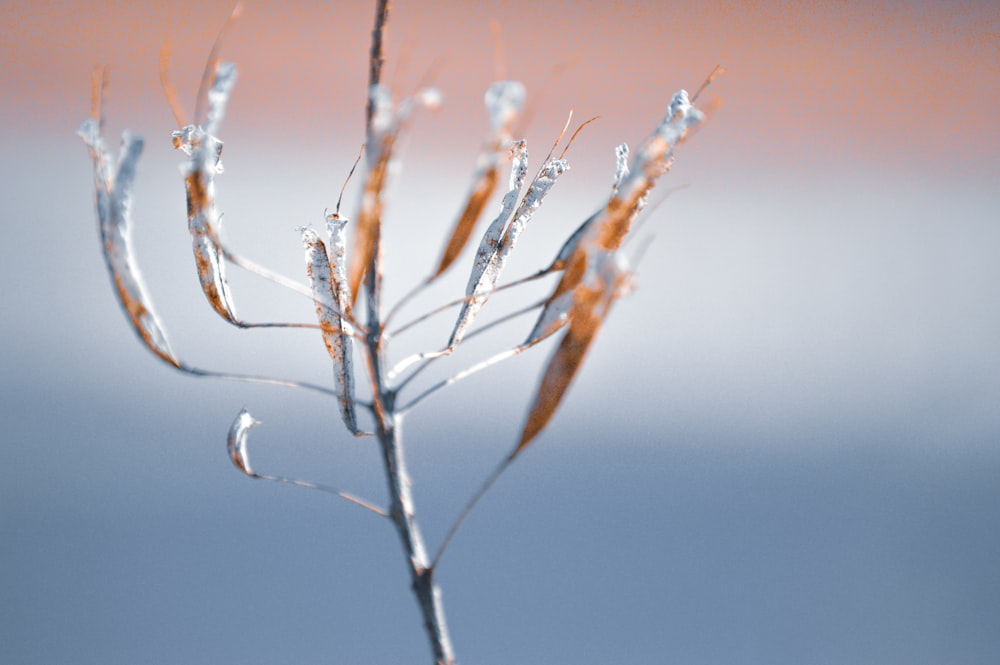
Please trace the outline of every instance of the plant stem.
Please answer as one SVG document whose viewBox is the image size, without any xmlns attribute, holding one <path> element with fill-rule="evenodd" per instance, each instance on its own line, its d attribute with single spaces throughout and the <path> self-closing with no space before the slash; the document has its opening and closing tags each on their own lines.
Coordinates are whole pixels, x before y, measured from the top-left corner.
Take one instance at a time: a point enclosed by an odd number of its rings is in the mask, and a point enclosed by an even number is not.
<svg viewBox="0 0 1000 665">
<path fill-rule="evenodd" d="M 368 337 L 368 352 L 372 377 L 376 384 L 375 389 L 376 434 L 379 441 L 389 494 L 389 516 L 395 527 L 408 562 L 412 589 L 418 604 L 436 665 L 454 665 L 454 655 L 447 629 L 440 592 L 433 583 L 433 568 L 430 563 L 419 526 L 416 520 L 409 479 L 406 469 L 401 431 L 402 415 L 395 413 L 395 393 L 386 388 L 380 342 L 377 333 Z M 380 331 L 380 326 L 370 324 L 369 330 Z M 377 298 L 369 298 L 370 307 Z M 369 285 L 379 280 L 371 278 Z"/>
<path fill-rule="evenodd" d="M 373 394 L 373 411 L 376 423 L 375 432 L 379 441 L 389 494 L 389 516 L 395 527 L 408 562 L 412 589 L 419 607 L 436 665 L 455 665 L 453 650 L 448 634 L 440 593 L 433 583 L 433 571 L 415 515 L 401 437 L 402 414 L 395 412 L 396 393 L 390 388 L 384 358 L 384 322 L 381 311 L 381 220 L 377 220 L 373 249 L 364 279 L 364 288 L 366 292 L 366 357 Z M 369 63 L 369 91 L 366 109 L 366 148 L 369 170 L 376 167 L 378 151 L 373 149 L 374 87 L 380 83 L 383 61 L 383 38 L 389 11 L 389 0 L 377 0 Z"/>
<path fill-rule="evenodd" d="M 379 441 L 389 494 L 389 516 L 395 527 L 408 562 L 412 589 L 418 604 L 436 665 L 454 665 L 455 659 L 446 624 L 440 592 L 433 583 L 433 571 L 415 515 L 409 479 L 406 468 L 401 433 L 402 415 L 396 412 L 396 392 L 389 387 L 383 355 L 383 323 L 381 319 L 381 261 L 380 238 L 376 236 L 375 249 L 365 279 L 367 314 L 366 357 L 373 390 L 374 413 L 376 422 L 375 432 Z"/>
<path fill-rule="evenodd" d="M 393 416 L 387 427 L 379 426 L 378 433 L 390 496 L 389 516 L 395 526 L 408 561 L 411 580 L 411 588 L 416 598 L 434 657 L 437 665 L 453 665 L 455 661 L 452 647 L 448 633 L 440 592 L 433 582 L 433 572 L 418 524 L 415 518 L 409 480 L 406 470 L 400 431 L 402 416 Z"/>
</svg>

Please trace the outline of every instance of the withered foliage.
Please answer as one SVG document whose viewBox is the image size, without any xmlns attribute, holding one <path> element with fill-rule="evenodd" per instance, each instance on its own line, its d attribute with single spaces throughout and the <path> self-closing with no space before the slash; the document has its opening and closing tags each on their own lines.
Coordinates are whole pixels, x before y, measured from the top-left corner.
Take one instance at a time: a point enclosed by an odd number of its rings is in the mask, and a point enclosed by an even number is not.
<svg viewBox="0 0 1000 665">
<path fill-rule="evenodd" d="M 525 102 L 524 86 L 514 81 L 498 81 L 489 87 L 484 98 L 490 122 L 472 177 L 433 269 L 391 312 L 464 260 L 472 263 L 464 294 L 433 313 L 458 306 L 458 314 L 444 345 L 388 365 L 390 340 L 381 301 L 382 263 L 380 246 L 386 226 L 387 194 L 403 137 L 417 108 L 436 108 L 441 96 L 428 88 L 395 104 L 381 79 L 388 0 L 377 0 L 371 51 L 364 154 L 366 159 L 354 225 L 337 212 L 323 215 L 328 238 L 324 242 L 311 226 L 299 226 L 305 255 L 304 283 L 279 276 L 231 251 L 223 244 L 215 188 L 222 166 L 221 125 L 236 78 L 236 67 L 217 58 L 222 37 L 242 10 L 238 3 L 213 47 L 201 82 L 193 124 L 186 124 L 168 73 L 169 46 L 161 54 L 161 80 L 179 127 L 172 135 L 173 144 L 188 156 L 182 169 L 197 278 L 212 309 L 229 323 L 244 328 L 266 326 L 318 328 L 333 367 L 333 389 L 284 379 L 229 375 L 188 367 L 173 353 L 141 278 L 130 246 L 131 192 L 143 140 L 125 132 L 117 160 L 107 152 L 101 136 L 103 91 L 107 84 L 106 71 L 94 74 L 92 116 L 79 129 L 93 162 L 96 208 L 105 259 L 118 300 L 139 338 L 159 359 L 190 374 L 260 382 L 311 389 L 336 398 L 340 419 L 353 436 L 374 435 L 386 476 L 389 506 L 386 510 L 329 486 L 252 471 L 247 455 L 247 434 L 260 423 L 243 408 L 228 431 L 227 450 L 231 461 L 247 476 L 315 489 L 337 495 L 389 519 L 397 530 L 435 661 L 452 665 L 454 658 L 433 573 L 447 544 L 476 502 L 511 463 L 539 436 L 558 410 L 616 300 L 632 289 L 633 275 L 624 249 L 654 185 L 671 168 L 676 149 L 705 117 L 691 103 L 721 70 L 717 68 L 691 100 L 683 89 L 673 96 L 663 119 L 631 158 L 626 144 L 616 147 L 614 172 L 608 197 L 597 202 L 596 211 L 569 234 L 550 265 L 527 278 L 500 284 L 504 269 L 521 236 L 558 179 L 570 169 L 565 153 L 587 121 L 576 130 L 558 158 L 552 156 L 570 121 L 529 181 L 527 143 L 512 134 Z M 432 559 L 428 555 L 416 520 L 399 432 L 403 414 L 426 397 L 558 335 L 540 377 L 516 443 L 460 513 Z M 308 296 L 318 323 L 249 324 L 238 318 L 225 274 L 228 262 Z M 430 361 L 450 355 L 464 340 L 514 316 L 540 309 L 524 341 L 459 371 L 404 400 L 401 396 Z M 541 302 L 472 330 L 493 292 L 558 272 L 553 289 Z M 463 260 L 483 216 L 493 205 L 496 209 L 472 255 Z M 495 196 L 502 170 L 509 165 L 509 176 L 503 196 Z M 372 397 L 370 403 L 358 398 L 359 386 Z M 426 314 L 393 335 L 431 317 Z"/>
</svg>

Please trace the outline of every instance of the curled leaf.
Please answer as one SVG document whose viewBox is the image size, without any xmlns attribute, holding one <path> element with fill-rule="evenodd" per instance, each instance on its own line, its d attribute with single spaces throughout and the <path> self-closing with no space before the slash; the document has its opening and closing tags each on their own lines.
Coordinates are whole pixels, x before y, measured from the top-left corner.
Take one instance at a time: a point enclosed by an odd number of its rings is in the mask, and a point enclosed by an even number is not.
<svg viewBox="0 0 1000 665">
<path fill-rule="evenodd" d="M 227 101 L 236 77 L 235 66 L 229 63 L 218 63 L 214 80 L 207 95 L 209 106 L 205 128 L 190 125 L 172 133 L 174 146 L 190 156 L 184 168 L 189 231 L 192 237 L 193 252 L 202 289 L 213 309 L 229 322 L 244 327 L 236 314 L 225 273 L 225 253 L 219 235 L 219 217 L 215 207 L 215 176 L 223 171 L 221 159 L 223 143 L 214 136 L 220 127 Z"/>
<path fill-rule="evenodd" d="M 150 351 L 174 367 L 181 368 L 182 364 L 172 350 L 154 309 L 133 256 L 131 245 L 131 196 L 136 167 L 143 145 L 142 139 L 127 132 L 123 133 L 119 159 L 115 165 L 104 146 L 100 131 L 100 118 L 88 118 L 77 131 L 89 149 L 93 164 L 96 208 L 105 260 L 119 302 L 137 335 Z"/>
<path fill-rule="evenodd" d="M 229 456 L 235 466 L 248 476 L 255 477 L 258 475 L 250 468 L 247 453 L 247 440 L 249 431 L 261 423 L 253 418 L 244 407 L 236 417 L 230 428 L 227 439 L 227 448 Z"/>
</svg>

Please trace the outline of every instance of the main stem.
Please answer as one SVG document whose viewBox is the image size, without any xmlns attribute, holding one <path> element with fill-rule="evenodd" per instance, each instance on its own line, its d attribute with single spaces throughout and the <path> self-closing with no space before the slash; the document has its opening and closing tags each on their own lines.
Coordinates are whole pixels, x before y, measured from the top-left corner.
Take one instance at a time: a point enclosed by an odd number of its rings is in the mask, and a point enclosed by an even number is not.
<svg viewBox="0 0 1000 665">
<path fill-rule="evenodd" d="M 389 515 L 395 527 L 408 562 L 412 590 L 416 598 L 434 657 L 437 665 L 454 665 L 455 659 L 446 624 L 440 593 L 433 583 L 433 572 L 415 515 L 401 436 L 402 415 L 396 412 L 396 392 L 389 388 L 383 354 L 383 322 L 381 312 L 381 219 L 377 219 L 373 250 L 364 281 L 367 309 L 366 353 L 373 395 L 376 434 L 379 441 L 389 494 Z M 371 90 L 380 83 L 383 60 L 383 38 L 389 11 L 389 0 L 377 0 L 370 55 L 369 92 L 366 110 L 366 141 L 369 172 L 377 162 L 373 129 L 374 99 Z"/>
<path fill-rule="evenodd" d="M 380 266 L 380 240 L 376 238 L 376 247 L 365 280 L 367 295 L 367 326 L 366 343 L 369 369 L 373 387 L 376 427 L 389 494 L 389 515 L 395 527 L 408 562 L 412 589 L 418 604 L 436 665 L 455 665 L 454 654 L 447 628 L 440 592 L 433 582 L 433 572 L 415 514 L 406 467 L 401 434 L 402 415 L 395 412 L 395 392 L 388 387 L 383 354 L 380 306 L 381 281 Z"/>
</svg>

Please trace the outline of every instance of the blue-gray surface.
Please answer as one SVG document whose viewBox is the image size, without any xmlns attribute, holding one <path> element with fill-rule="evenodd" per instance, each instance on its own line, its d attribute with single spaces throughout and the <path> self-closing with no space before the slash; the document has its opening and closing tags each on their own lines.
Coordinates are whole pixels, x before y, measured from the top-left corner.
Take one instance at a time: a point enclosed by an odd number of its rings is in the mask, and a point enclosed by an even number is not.
<svg viewBox="0 0 1000 665">
<path fill-rule="evenodd" d="M 669 199 L 674 220 L 644 259 L 638 293 L 619 304 L 572 393 L 550 429 L 483 501 L 443 559 L 439 577 L 458 654 L 464 663 L 832 663 L 992 665 L 1000 661 L 1000 376 L 997 242 L 996 191 L 976 182 L 936 183 L 851 180 L 833 196 L 799 181 L 794 192 L 735 182 L 733 172 L 705 172 L 699 194 Z M 60 140 L 23 150 L 45 182 L 21 179 L 22 164 L 3 162 L 2 181 L 14 184 L 5 218 L 0 469 L 0 663 L 420 663 L 428 659 L 393 532 L 374 515 L 326 496 L 243 478 L 224 457 L 224 434 L 232 417 L 245 404 L 264 422 L 250 441 L 254 463 L 263 470 L 338 484 L 378 501 L 382 486 L 371 445 L 343 437 L 332 403 L 276 389 L 196 381 L 157 364 L 139 345 L 113 301 L 98 250 L 83 149 L 67 150 Z M 177 184 L 150 187 L 176 175 L 176 160 L 161 154 L 143 163 L 137 244 L 152 290 L 182 356 L 197 364 L 279 372 L 330 381 L 322 346 L 312 334 L 230 332 L 198 298 Z M 513 442 L 544 351 L 477 377 L 407 419 L 415 492 L 429 541 L 438 542 L 462 502 Z M 265 229 L 234 232 L 240 244 L 287 245 L 289 275 L 302 261 L 294 228 L 323 207 L 305 204 Z M 248 282 L 233 276 L 238 307 L 249 307 Z M 248 218 L 241 212 L 238 191 L 226 206 L 232 220 Z M 266 307 L 302 307 L 264 294 Z"/>
</svg>

